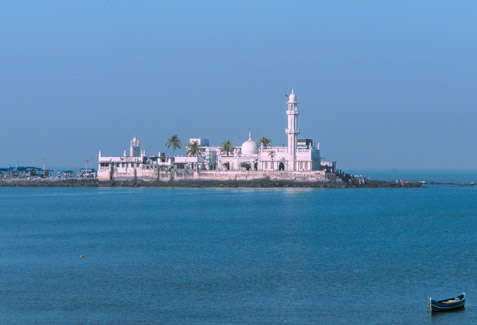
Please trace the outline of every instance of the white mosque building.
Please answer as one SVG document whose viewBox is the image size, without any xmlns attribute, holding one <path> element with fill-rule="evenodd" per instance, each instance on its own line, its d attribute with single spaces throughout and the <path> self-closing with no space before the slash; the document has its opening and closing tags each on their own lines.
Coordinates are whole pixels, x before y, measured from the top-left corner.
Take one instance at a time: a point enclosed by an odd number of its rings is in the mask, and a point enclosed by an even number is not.
<svg viewBox="0 0 477 325">
<path fill-rule="evenodd" d="M 226 153 L 221 146 L 209 146 L 209 139 L 197 138 L 190 139 L 189 143 L 198 142 L 201 154 L 196 157 L 166 157 L 164 153 L 160 153 L 156 156 L 146 156 L 145 151 L 140 150 L 139 141 L 136 137 L 130 142 L 130 153 L 128 157 L 125 150 L 123 157 L 104 157 L 99 151 L 99 158 L 98 179 L 103 180 L 125 180 L 133 178 L 148 180 L 166 180 L 191 177 L 201 179 L 253 179 L 273 176 L 279 179 L 296 178 L 312 180 L 324 180 L 325 172 L 334 172 L 336 167 L 335 162 L 321 162 L 319 142 L 315 147 L 312 139 L 299 139 L 298 118 L 299 114 L 297 98 L 293 90 L 288 97 L 286 115 L 289 122 L 285 131 L 288 138 L 288 146 L 269 146 L 259 145 L 252 138 L 251 131 L 248 139 L 239 147 L 233 147 L 231 152 Z"/>
<path fill-rule="evenodd" d="M 194 141 L 199 141 L 205 160 L 209 162 L 204 167 L 208 169 L 211 168 L 224 171 L 236 171 L 240 170 L 259 171 L 306 171 L 321 170 L 319 143 L 314 148 L 312 139 L 299 139 L 298 116 L 299 116 L 298 103 L 293 89 L 287 102 L 288 108 L 286 112 L 288 119 L 288 124 L 285 130 L 288 138 L 288 146 L 272 146 L 264 147 L 263 144 L 259 146 L 252 138 L 251 131 L 247 140 L 239 147 L 235 147 L 232 154 L 228 155 L 223 152 L 222 147 L 208 147 L 208 139 L 191 139 L 190 143 Z"/>
</svg>

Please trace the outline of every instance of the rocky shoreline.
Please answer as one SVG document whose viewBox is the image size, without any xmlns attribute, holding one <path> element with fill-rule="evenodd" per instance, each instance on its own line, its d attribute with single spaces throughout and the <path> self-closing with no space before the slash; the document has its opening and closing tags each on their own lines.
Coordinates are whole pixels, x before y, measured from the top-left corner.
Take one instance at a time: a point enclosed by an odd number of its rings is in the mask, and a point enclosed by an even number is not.
<svg viewBox="0 0 477 325">
<path fill-rule="evenodd" d="M 446 185 L 463 186 L 471 186 L 469 187 L 476 186 L 477 184 L 475 183 L 459 183 L 445 182 L 441 182 L 429 181 L 431 182 L 427 182 L 423 185 Z"/>
<path fill-rule="evenodd" d="M 422 187 L 422 183 L 411 183 L 401 184 L 393 182 L 383 181 L 369 181 L 365 184 L 357 182 L 330 181 L 316 182 L 305 182 L 261 179 L 263 180 L 234 180 L 229 181 L 207 180 L 179 180 L 166 182 L 160 181 L 143 181 L 139 180 L 135 181 L 100 181 L 96 179 L 68 179 L 64 180 L 50 179 L 38 179 L 34 180 L 16 179 L 2 179 L 0 182 L 0 187 L 146 187 L 169 188 L 417 188 Z"/>
</svg>

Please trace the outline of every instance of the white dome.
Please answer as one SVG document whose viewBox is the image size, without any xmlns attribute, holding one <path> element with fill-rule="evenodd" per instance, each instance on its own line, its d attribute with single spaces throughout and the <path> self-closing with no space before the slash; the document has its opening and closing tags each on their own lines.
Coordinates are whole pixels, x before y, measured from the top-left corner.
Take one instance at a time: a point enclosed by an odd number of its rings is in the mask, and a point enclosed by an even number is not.
<svg viewBox="0 0 477 325">
<path fill-rule="evenodd" d="M 258 150 L 257 143 L 251 139 L 251 131 L 249 134 L 249 139 L 242 144 L 241 149 L 242 155 L 250 155 L 257 154 L 258 152 Z"/>
<path fill-rule="evenodd" d="M 294 92 L 293 88 L 292 91 L 290 95 L 288 96 L 289 100 L 288 103 L 297 103 L 296 101 L 296 97 L 294 93 Z"/>
</svg>

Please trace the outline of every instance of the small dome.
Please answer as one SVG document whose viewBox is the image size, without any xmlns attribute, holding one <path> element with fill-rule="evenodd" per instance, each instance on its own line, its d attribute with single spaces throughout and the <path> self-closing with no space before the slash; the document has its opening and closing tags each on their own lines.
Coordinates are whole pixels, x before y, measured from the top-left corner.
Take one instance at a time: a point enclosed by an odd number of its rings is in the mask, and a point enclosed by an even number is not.
<svg viewBox="0 0 477 325">
<path fill-rule="evenodd" d="M 295 96 L 294 91 L 292 88 L 292 91 L 290 95 L 289 94 L 289 99 L 288 103 L 297 103 L 296 100 L 296 94 Z"/>
<path fill-rule="evenodd" d="M 241 147 L 242 155 L 250 155 L 257 154 L 258 152 L 258 150 L 257 143 L 251 139 L 251 131 L 249 134 L 249 139 L 243 143 Z"/>
</svg>

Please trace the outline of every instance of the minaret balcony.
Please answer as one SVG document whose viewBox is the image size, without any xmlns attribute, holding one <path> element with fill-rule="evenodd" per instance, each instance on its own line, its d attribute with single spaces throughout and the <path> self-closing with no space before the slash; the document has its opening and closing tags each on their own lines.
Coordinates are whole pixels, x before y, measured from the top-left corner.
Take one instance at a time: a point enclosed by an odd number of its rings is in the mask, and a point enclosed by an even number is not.
<svg viewBox="0 0 477 325">
<path fill-rule="evenodd" d="M 287 110 L 286 113 L 288 115 L 299 115 L 299 111 L 297 110 Z"/>
<path fill-rule="evenodd" d="M 296 135 L 300 133 L 300 129 L 298 128 L 293 130 L 291 129 L 285 129 L 285 132 L 288 134 L 296 134 Z"/>
</svg>

